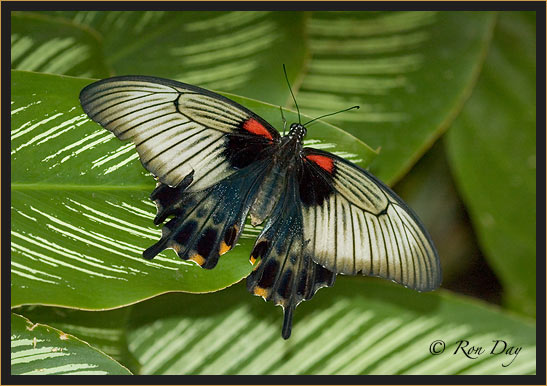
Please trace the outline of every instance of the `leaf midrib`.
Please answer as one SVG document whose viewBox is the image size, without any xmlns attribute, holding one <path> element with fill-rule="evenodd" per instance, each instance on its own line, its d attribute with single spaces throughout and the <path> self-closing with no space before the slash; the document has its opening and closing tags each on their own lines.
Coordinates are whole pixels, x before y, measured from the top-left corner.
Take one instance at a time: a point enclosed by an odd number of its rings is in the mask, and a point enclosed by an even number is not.
<svg viewBox="0 0 547 386">
<path fill-rule="evenodd" d="M 97 185 L 75 184 L 58 184 L 24 183 L 11 183 L 11 191 L 28 191 L 32 190 L 39 191 L 52 191 L 57 190 L 64 191 L 68 190 L 79 191 L 147 191 L 153 189 L 153 185 Z"/>
</svg>

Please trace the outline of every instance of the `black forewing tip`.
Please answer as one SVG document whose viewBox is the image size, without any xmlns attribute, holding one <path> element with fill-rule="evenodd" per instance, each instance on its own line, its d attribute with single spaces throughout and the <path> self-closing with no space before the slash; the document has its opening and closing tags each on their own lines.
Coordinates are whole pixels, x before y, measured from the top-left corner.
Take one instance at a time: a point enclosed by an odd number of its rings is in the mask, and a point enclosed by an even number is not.
<svg viewBox="0 0 547 386">
<path fill-rule="evenodd" d="M 283 339 L 287 340 L 290 337 L 292 329 L 292 322 L 294 306 L 290 305 L 285 308 L 284 309 L 284 318 L 282 330 L 282 335 Z"/>
</svg>

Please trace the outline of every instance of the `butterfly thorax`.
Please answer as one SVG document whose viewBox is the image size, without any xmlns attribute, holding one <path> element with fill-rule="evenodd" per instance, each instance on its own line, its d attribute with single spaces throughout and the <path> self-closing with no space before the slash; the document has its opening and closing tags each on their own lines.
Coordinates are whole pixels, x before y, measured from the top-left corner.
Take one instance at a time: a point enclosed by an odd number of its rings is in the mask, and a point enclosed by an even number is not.
<svg viewBox="0 0 547 386">
<path fill-rule="evenodd" d="M 297 158 L 301 157 L 301 152 L 303 147 L 302 143 L 307 131 L 305 127 L 298 123 L 292 123 L 288 134 L 281 138 L 280 142 L 271 158 L 271 162 L 265 174 L 260 186 L 259 193 L 252 205 L 250 212 L 252 225 L 256 225 L 260 224 L 270 215 L 275 203 L 274 197 L 279 197 L 286 186 L 287 173 L 294 173 L 293 169 L 299 166 Z"/>
<path fill-rule="evenodd" d="M 285 164 L 287 168 L 296 167 L 295 158 L 301 157 L 301 152 L 303 148 L 303 140 L 308 130 L 300 123 L 291 124 L 289 133 L 281 138 L 280 142 L 274 157 L 279 164 Z"/>
<path fill-rule="evenodd" d="M 298 123 L 294 123 L 290 125 L 290 130 L 286 137 L 287 137 L 292 140 L 294 139 L 295 140 L 301 143 L 302 143 L 303 140 L 307 133 L 307 129 L 302 124 Z"/>
</svg>

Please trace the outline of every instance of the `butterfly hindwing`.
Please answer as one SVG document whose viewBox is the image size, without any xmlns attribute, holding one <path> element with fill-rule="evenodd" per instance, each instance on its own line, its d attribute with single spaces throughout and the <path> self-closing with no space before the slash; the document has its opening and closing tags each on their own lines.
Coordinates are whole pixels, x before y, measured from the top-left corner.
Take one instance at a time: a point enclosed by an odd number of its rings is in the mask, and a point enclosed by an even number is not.
<svg viewBox="0 0 547 386">
<path fill-rule="evenodd" d="M 257 240 L 251 255 L 251 261 L 255 266 L 253 271 L 247 279 L 247 287 L 250 292 L 283 307 L 284 311 L 284 320 L 282 332 L 282 336 L 286 339 L 290 337 L 293 311 L 301 301 L 311 299 L 318 289 L 325 286 L 333 286 L 335 279 L 335 274 L 313 261 L 311 256 L 304 252 L 304 245 L 302 216 L 298 199 L 298 183 L 294 175 L 288 175 L 285 188 Z"/>
<path fill-rule="evenodd" d="M 300 183 L 304 236 L 307 242 L 306 252 L 313 256 L 314 261 L 337 273 L 352 275 L 359 274 L 386 278 L 420 291 L 426 291 L 434 289 L 440 285 L 441 276 L 439 258 L 430 237 L 421 222 L 411 209 L 389 188 L 368 172 L 345 160 L 330 153 L 305 147 L 303 151 Z"/>
<path fill-rule="evenodd" d="M 279 133 L 261 118 L 242 106 L 220 95 L 198 87 L 160 78 L 140 76 L 121 76 L 96 82 L 84 88 L 80 94 L 81 105 L 88 116 L 113 133 L 121 140 L 129 140 L 134 143 L 142 164 L 163 183 L 172 187 L 176 186 L 193 171 L 193 179 L 187 189 L 195 191 L 207 188 L 233 173 L 264 157 L 280 137 Z"/>
<path fill-rule="evenodd" d="M 158 224 L 163 222 L 168 216 L 174 216 L 162 227 L 162 237 L 157 243 L 144 251 L 143 256 L 149 260 L 166 248 L 171 248 L 176 251 L 180 258 L 193 260 L 203 268 L 212 269 L 217 265 L 219 257 L 231 249 L 237 241 L 244 227 L 244 223 L 252 203 L 255 198 L 266 169 L 264 160 L 238 171 L 216 184 L 204 190 L 195 192 L 191 191 L 185 191 L 185 186 L 191 183 L 192 174 L 186 177 L 179 187 L 172 188 L 167 185 L 160 183 L 151 195 L 151 199 L 155 201 L 158 209 L 154 222 Z"/>
</svg>

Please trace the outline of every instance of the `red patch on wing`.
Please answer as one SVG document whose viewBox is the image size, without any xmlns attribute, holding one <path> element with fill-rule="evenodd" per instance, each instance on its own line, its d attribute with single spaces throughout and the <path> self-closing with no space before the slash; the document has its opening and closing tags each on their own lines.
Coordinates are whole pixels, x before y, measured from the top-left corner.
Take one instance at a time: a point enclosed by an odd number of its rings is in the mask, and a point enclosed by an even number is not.
<svg viewBox="0 0 547 386">
<path fill-rule="evenodd" d="M 243 129 L 247 130 L 247 131 L 252 133 L 266 138 L 270 140 L 274 140 L 271 134 L 263 125 L 253 118 L 249 118 L 248 120 L 243 123 Z"/>
<path fill-rule="evenodd" d="M 334 168 L 334 160 L 326 156 L 318 155 L 307 155 L 306 159 L 312 162 L 313 162 L 326 171 L 330 173 L 332 173 Z"/>
</svg>

